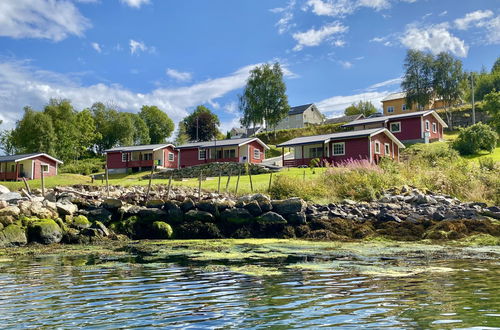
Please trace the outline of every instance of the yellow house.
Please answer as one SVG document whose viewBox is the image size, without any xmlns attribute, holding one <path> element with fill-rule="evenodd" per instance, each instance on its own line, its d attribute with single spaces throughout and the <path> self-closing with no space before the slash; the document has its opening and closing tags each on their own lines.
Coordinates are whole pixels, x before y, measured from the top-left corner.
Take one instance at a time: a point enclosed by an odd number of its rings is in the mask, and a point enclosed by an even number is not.
<svg viewBox="0 0 500 330">
<path fill-rule="evenodd" d="M 437 109 L 445 106 L 442 100 L 434 100 L 429 104 L 423 107 L 418 107 L 415 103 L 410 109 L 406 103 L 406 93 L 402 92 L 390 94 L 381 101 L 383 105 L 383 112 L 385 116 L 402 114 L 426 110 Z"/>
</svg>

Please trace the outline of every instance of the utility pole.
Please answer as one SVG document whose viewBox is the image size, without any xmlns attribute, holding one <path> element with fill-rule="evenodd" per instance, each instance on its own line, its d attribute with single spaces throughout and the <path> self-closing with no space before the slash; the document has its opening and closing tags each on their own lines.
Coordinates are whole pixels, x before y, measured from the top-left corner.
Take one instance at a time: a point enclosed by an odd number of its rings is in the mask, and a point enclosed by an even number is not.
<svg viewBox="0 0 500 330">
<path fill-rule="evenodd" d="M 199 118 L 197 115 L 196 120 L 196 141 L 199 141 L 199 132 L 198 134 L 199 128 Z"/>
<path fill-rule="evenodd" d="M 471 80 L 472 98 L 472 120 L 473 126 L 476 123 L 475 108 L 474 89 L 474 74 L 472 71 L 471 76 Z"/>
</svg>

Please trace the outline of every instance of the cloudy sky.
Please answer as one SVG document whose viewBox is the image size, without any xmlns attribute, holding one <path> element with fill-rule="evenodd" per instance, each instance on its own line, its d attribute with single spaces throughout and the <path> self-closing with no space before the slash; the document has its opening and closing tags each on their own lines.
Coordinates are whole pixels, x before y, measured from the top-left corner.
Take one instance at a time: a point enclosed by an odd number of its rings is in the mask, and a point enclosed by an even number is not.
<svg viewBox="0 0 500 330">
<path fill-rule="evenodd" d="M 346 106 L 355 101 L 368 100 L 380 108 L 380 99 L 389 93 L 398 90 L 406 48 L 413 48 L 433 52 L 447 51 L 462 59 L 465 70 L 489 69 L 500 52 L 500 1 L 494 0 L 197 0 L 1 0 L 0 5 L 0 119 L 4 121 L 3 128 L 13 127 L 27 105 L 40 110 L 50 97 L 70 99 L 79 111 L 98 100 L 115 106 L 122 111 L 137 112 L 143 104 L 160 106 L 176 123 L 198 104 L 205 104 L 220 116 L 225 131 L 239 122 L 237 99 L 252 67 L 265 62 L 279 61 L 285 69 L 289 101 L 292 106 L 313 102 L 329 117 L 339 115 Z"/>
</svg>

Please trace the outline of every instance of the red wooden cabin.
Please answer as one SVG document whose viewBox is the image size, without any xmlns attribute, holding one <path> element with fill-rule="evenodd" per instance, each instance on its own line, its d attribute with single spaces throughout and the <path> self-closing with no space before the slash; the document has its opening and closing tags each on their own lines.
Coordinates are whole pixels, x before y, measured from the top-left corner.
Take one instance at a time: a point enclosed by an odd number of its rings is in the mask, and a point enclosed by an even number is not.
<svg viewBox="0 0 500 330">
<path fill-rule="evenodd" d="M 129 169 L 134 172 L 150 169 L 154 165 L 158 168 L 177 168 L 178 160 L 178 152 L 172 144 L 154 144 L 150 145 L 126 146 L 105 150 L 106 156 L 106 163 L 110 173 L 126 173 Z"/>
<path fill-rule="evenodd" d="M 63 163 L 63 162 L 55 158 L 44 153 L 33 153 L 31 154 L 22 154 L 16 155 L 0 156 L 0 181 L 10 181 L 21 180 L 22 178 L 31 179 L 40 179 L 43 171 L 44 178 L 57 175 L 58 171 L 58 165 Z"/>
<path fill-rule="evenodd" d="M 294 159 L 286 160 L 283 157 L 283 166 L 294 166 L 309 165 L 313 159 L 318 159 L 324 164 L 328 163 L 333 165 L 351 160 L 360 159 L 364 159 L 376 164 L 381 157 L 389 157 L 399 161 L 399 150 L 405 146 L 390 132 L 384 128 L 376 128 L 371 129 L 336 133 L 296 138 L 278 145 L 276 147 L 293 147 L 294 151 Z M 284 149 L 282 153 L 284 156 Z"/>
</svg>

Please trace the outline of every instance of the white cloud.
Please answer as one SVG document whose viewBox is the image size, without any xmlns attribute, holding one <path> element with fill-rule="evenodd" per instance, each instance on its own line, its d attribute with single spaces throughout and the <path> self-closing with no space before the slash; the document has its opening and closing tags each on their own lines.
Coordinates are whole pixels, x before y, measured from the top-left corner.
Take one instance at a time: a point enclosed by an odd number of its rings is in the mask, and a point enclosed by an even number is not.
<svg viewBox="0 0 500 330">
<path fill-rule="evenodd" d="M 98 44 L 100 43 L 94 42 L 92 43 L 91 44 L 92 47 L 96 52 L 101 53 L 102 51 L 101 46 Z"/>
<path fill-rule="evenodd" d="M 300 32 L 293 34 L 293 38 L 297 41 L 297 45 L 294 48 L 295 52 L 301 50 L 305 47 L 309 47 L 316 46 L 320 45 L 323 41 L 330 39 L 333 35 L 342 33 L 347 32 L 348 28 L 339 22 L 335 22 L 324 26 L 318 30 L 312 29 L 305 32 Z"/>
<path fill-rule="evenodd" d="M 319 16 L 344 17 L 353 13 L 358 9 L 364 7 L 373 9 L 377 11 L 384 9 L 390 8 L 391 5 L 389 0 L 355 0 L 357 1 L 349 0 L 308 0 L 304 6 L 304 10 L 308 10 L 310 8 L 313 13 Z"/>
<path fill-rule="evenodd" d="M 466 57 L 468 52 L 469 47 L 465 43 L 464 41 L 453 35 L 448 31 L 445 24 L 433 26 L 423 28 L 419 28 L 413 25 L 408 26 L 403 36 L 400 37 L 400 40 L 403 45 L 409 48 L 424 51 L 429 51 L 435 54 L 442 52 L 450 52 L 460 57 Z"/>
<path fill-rule="evenodd" d="M 223 108 L 226 113 L 235 115 L 239 113 L 238 106 L 237 102 L 234 101 L 226 104 L 225 104 Z"/>
<path fill-rule="evenodd" d="M 468 13 L 462 18 L 456 19 L 454 22 L 457 29 L 462 30 L 467 30 L 470 26 L 478 23 L 486 19 L 491 17 L 495 14 L 490 10 L 478 10 L 473 12 Z"/>
<path fill-rule="evenodd" d="M 500 42 L 500 16 L 497 16 L 491 20 L 483 24 L 486 29 L 487 31 L 487 43 L 494 44 L 499 44 Z"/>
<path fill-rule="evenodd" d="M 400 84 L 402 80 L 401 76 L 400 77 L 391 79 L 378 83 L 373 84 L 366 88 L 366 90 L 373 90 L 377 89 L 381 87 L 392 86 L 390 85 Z"/>
<path fill-rule="evenodd" d="M 437 15 L 441 17 L 447 15 L 448 13 L 446 10 Z"/>
<path fill-rule="evenodd" d="M 133 8 L 139 8 L 144 4 L 149 4 L 150 2 L 150 0 L 120 0 L 122 3 Z"/>
<path fill-rule="evenodd" d="M 348 61 L 344 61 L 340 60 L 341 61 L 338 61 L 341 66 L 345 69 L 350 69 L 353 65 L 352 63 Z"/>
<path fill-rule="evenodd" d="M 59 0 L 43 1 L 45 0 L 22 0 L 8 1 L 4 0 L 0 2 L 0 36 L 16 38 L 32 38 L 49 39 L 55 41 L 59 41 L 64 39 L 71 35 L 82 36 L 85 30 L 91 26 L 89 20 L 83 16 L 72 2 Z"/>
<path fill-rule="evenodd" d="M 296 3 L 296 0 L 291 0 L 287 3 L 287 7 L 274 8 L 269 10 L 274 13 L 279 13 L 283 15 L 281 17 L 275 25 L 279 28 L 278 29 L 279 34 L 282 34 L 288 31 L 293 27 L 297 25 L 293 23 L 292 22 L 294 16 L 293 11 L 295 7 Z"/>
<path fill-rule="evenodd" d="M 250 71 L 256 65 L 249 65 L 241 68 L 227 76 L 211 79 L 184 87 L 174 88 L 158 88 L 146 93 L 135 92 L 117 84 L 106 84 L 100 83 L 86 86 L 71 77 L 54 72 L 38 70 L 29 65 L 29 61 L 0 61 L 0 107 L 5 126 L 12 128 L 17 120 L 22 116 L 22 108 L 27 105 L 39 110 L 52 98 L 65 98 L 71 100 L 76 109 L 82 109 L 90 106 L 95 102 L 99 101 L 116 105 L 119 110 L 126 111 L 138 111 L 142 105 L 147 104 L 157 105 L 163 110 L 176 122 L 182 119 L 187 113 L 186 109 L 205 103 L 215 104 L 217 99 L 232 91 L 242 88 L 245 84 Z"/>
<path fill-rule="evenodd" d="M 155 53 L 156 50 L 155 47 L 150 46 L 146 46 L 144 42 L 140 41 L 135 41 L 137 40 L 130 39 L 129 43 L 130 51 L 132 55 L 137 54 L 139 54 L 139 52 L 144 52 Z"/>
<path fill-rule="evenodd" d="M 176 69 L 167 68 L 166 73 L 168 76 L 176 80 L 184 82 L 189 81 L 193 78 L 192 77 L 191 73 L 187 72 L 183 72 L 175 70 Z"/>
<path fill-rule="evenodd" d="M 358 6 L 372 8 L 376 10 L 380 10 L 389 8 L 391 6 L 389 1 L 387 0 L 359 0 L 358 2 Z"/>
<path fill-rule="evenodd" d="M 386 91 L 378 92 L 372 91 L 374 92 L 366 92 L 358 94 L 342 96 L 337 96 L 331 97 L 315 103 L 319 110 L 324 113 L 328 115 L 341 115 L 345 109 L 352 104 L 361 101 L 369 101 L 373 103 L 375 107 L 380 108 L 380 101 L 391 92 Z"/>
</svg>

